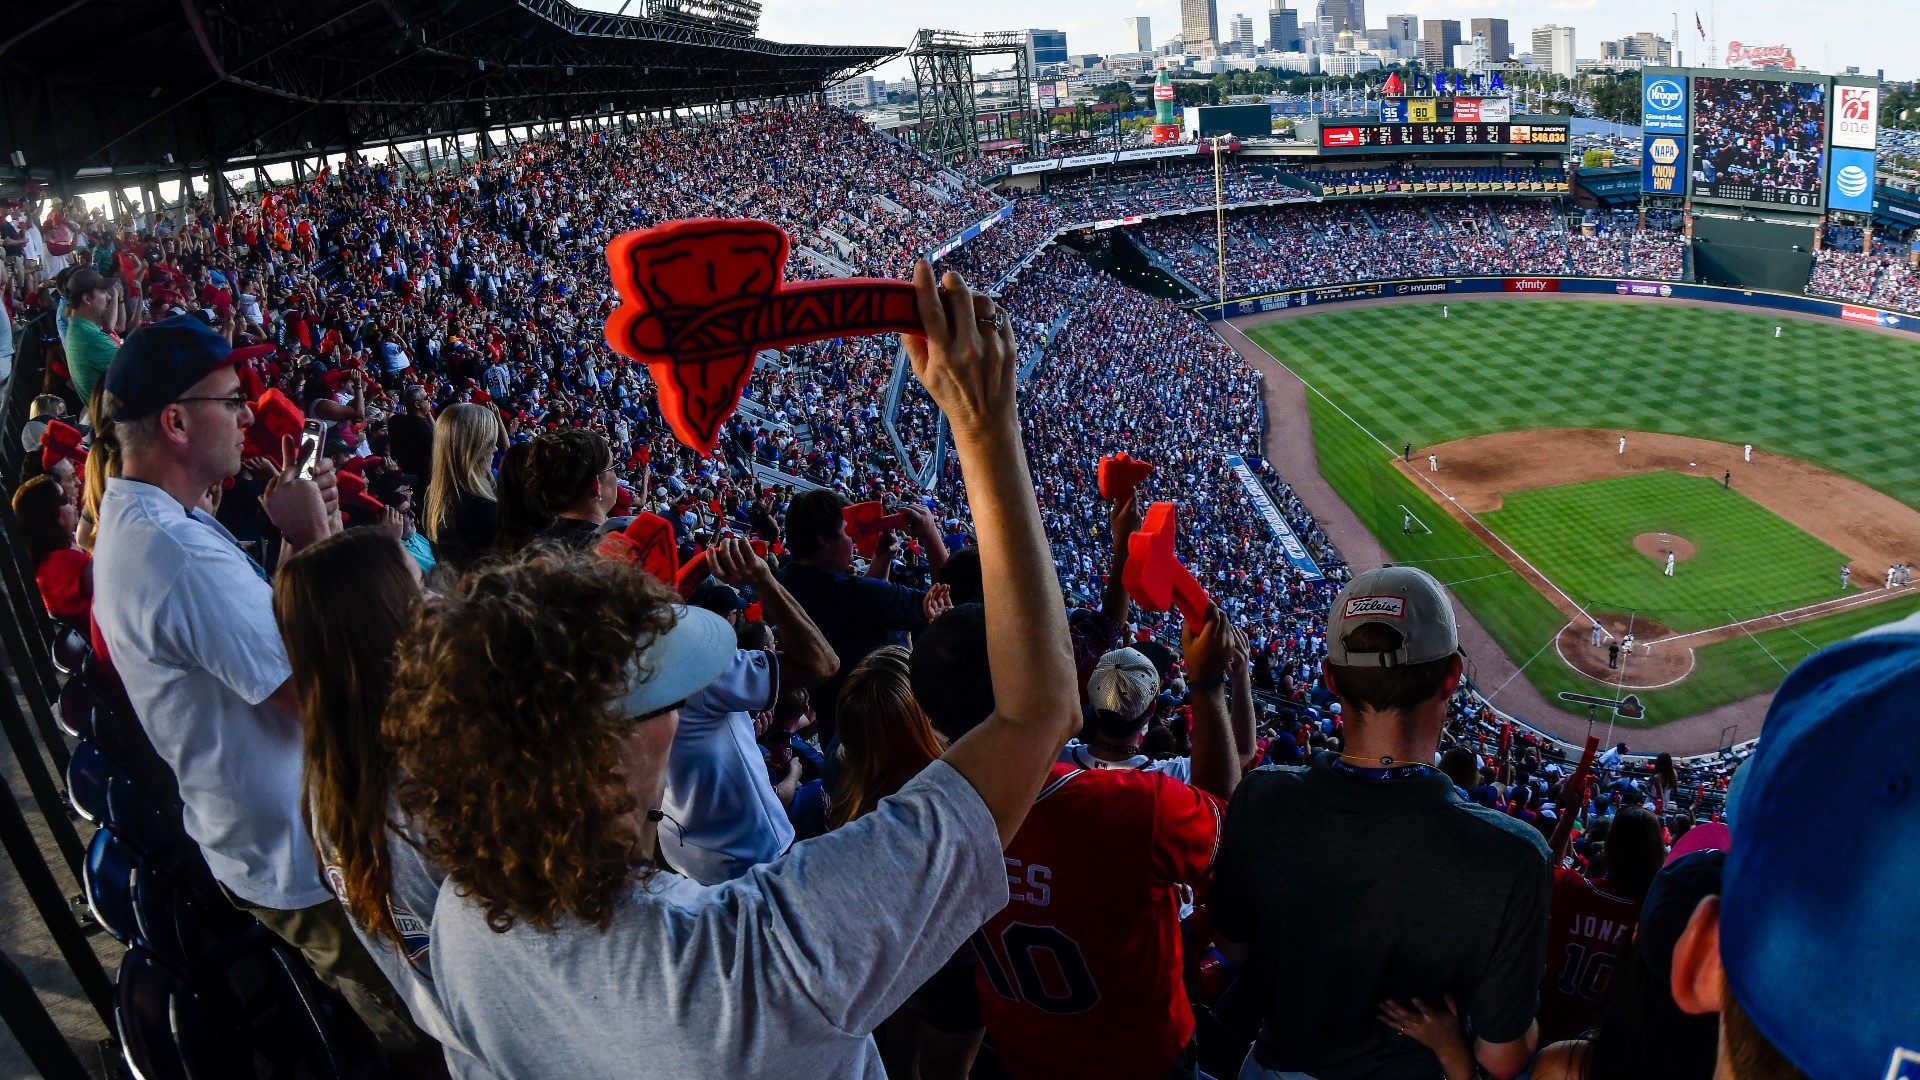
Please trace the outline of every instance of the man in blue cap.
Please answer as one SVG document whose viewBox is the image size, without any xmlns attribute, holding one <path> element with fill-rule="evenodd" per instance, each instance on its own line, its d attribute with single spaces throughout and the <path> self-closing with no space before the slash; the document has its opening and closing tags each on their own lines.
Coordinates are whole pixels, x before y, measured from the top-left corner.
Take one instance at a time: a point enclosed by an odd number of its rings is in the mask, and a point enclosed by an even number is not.
<svg viewBox="0 0 1920 1080">
<path fill-rule="evenodd" d="M 1816 654 L 1791 673 L 1776 693 L 1757 749 L 1744 767 L 1730 807 L 1736 838 L 1725 864 L 1723 894 L 1700 901 L 1674 950 L 1671 975 L 1674 1000 L 1686 1013 L 1720 1013 L 1720 1048 L 1715 1080 L 1915 1080 L 1920 1077 L 1920 981 L 1914 977 L 1920 942 L 1920 723 L 1916 723 L 1916 689 L 1920 687 L 1920 634 L 1890 633 L 1855 639 Z"/>
<path fill-rule="evenodd" d="M 142 728 L 177 780 L 185 826 L 227 896 L 301 951 L 320 976 L 343 993 L 394 1054 L 404 1060 L 425 1039 L 357 938 L 323 877 L 301 812 L 302 742 L 299 707 L 265 569 L 251 560 L 207 510 L 208 493 L 238 471 L 253 412 L 234 366 L 231 344 L 199 318 L 182 314 L 131 332 L 105 372 L 103 413 L 112 422 L 96 433 L 95 450 L 116 453 L 119 468 L 102 493 L 95 553 L 95 620 Z M 259 503 L 293 550 L 338 531 L 337 492 L 330 462 L 320 457 L 311 479 L 299 476 L 294 438 L 282 450 L 288 467 L 270 482 Z"/>
</svg>

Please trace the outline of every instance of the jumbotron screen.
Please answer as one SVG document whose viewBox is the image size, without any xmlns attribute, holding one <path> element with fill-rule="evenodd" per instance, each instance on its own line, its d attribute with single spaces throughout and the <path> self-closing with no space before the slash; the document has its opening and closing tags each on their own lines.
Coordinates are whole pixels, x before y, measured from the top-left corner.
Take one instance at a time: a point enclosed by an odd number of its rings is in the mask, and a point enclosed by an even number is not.
<svg viewBox="0 0 1920 1080">
<path fill-rule="evenodd" d="M 1811 208 L 1820 206 L 1825 167 L 1826 86 L 1822 83 L 1700 77 L 1693 78 L 1692 191 L 1695 197 Z"/>
</svg>

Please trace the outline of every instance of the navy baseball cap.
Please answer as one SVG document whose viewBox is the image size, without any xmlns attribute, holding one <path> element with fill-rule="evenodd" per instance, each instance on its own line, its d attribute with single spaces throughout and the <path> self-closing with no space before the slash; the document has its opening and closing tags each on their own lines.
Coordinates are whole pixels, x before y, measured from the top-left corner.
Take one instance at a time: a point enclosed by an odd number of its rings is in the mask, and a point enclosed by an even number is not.
<svg viewBox="0 0 1920 1080">
<path fill-rule="evenodd" d="M 1721 935 L 1722 966 L 1736 999 L 1769 1041 L 1812 1080 L 1895 1077 L 1920 1071 L 1920 981 L 1913 977 L 1913 962 L 1920 957 L 1920 922 L 1914 915 L 1920 893 L 1920 665 L 1920 634 L 1892 634 L 1847 641 L 1815 654 L 1790 673 L 1774 697 L 1757 750 L 1740 771 L 1746 778 L 1736 797 L 1734 843 L 1725 863 Z"/>
<path fill-rule="evenodd" d="M 116 353 L 105 376 L 105 388 L 113 397 L 112 419 L 120 424 L 144 419 L 181 398 L 206 375 L 236 362 L 231 344 L 204 321 L 191 315 L 178 315 L 143 326 L 128 335 Z"/>
</svg>

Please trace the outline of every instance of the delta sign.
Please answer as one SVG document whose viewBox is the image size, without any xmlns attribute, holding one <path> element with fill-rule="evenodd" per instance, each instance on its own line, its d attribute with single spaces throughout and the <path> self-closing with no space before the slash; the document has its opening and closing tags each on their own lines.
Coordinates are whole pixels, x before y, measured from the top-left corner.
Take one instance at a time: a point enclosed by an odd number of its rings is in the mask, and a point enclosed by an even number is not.
<svg viewBox="0 0 1920 1080">
<path fill-rule="evenodd" d="M 1662 76 L 1646 78 L 1643 88 L 1643 128 L 1644 132 L 1683 135 L 1687 133 L 1687 84 L 1684 76 Z"/>
</svg>

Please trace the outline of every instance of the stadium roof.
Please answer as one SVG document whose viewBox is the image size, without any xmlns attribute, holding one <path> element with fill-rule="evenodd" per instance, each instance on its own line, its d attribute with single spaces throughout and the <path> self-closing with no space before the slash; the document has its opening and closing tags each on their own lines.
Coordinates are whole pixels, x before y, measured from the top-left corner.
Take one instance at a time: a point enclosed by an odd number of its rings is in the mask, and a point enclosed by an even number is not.
<svg viewBox="0 0 1920 1080">
<path fill-rule="evenodd" d="M 177 170 L 182 164 L 276 159 L 595 113 L 619 113 L 809 93 L 897 54 L 897 48 L 783 44 L 752 37 L 760 14 L 757 0 L 627 0 L 643 17 L 585 11 L 563 0 L 48 0 L 39 11 L 23 10 L 0 40 L 0 169 L 18 183 L 21 160 L 34 177 L 53 186 L 115 171 Z"/>
</svg>

